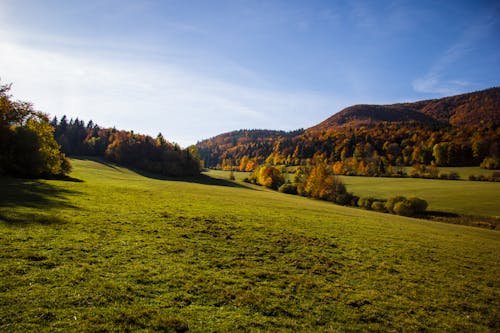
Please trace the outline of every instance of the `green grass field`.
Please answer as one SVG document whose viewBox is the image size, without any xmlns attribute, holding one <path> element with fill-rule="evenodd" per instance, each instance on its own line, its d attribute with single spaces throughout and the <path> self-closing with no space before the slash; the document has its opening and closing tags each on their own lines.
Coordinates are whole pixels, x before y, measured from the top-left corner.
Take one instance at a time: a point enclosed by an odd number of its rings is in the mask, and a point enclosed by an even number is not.
<svg viewBox="0 0 500 333">
<path fill-rule="evenodd" d="M 468 180 L 470 175 L 478 176 L 482 175 L 486 177 L 490 177 L 494 172 L 498 172 L 498 170 L 489 170 L 482 168 L 478 166 L 472 167 L 439 167 L 440 172 L 448 174 L 451 172 L 455 172 L 459 175 L 461 180 Z M 409 175 L 413 169 L 412 167 L 404 167 L 403 170 Z"/>
<path fill-rule="evenodd" d="M 429 205 L 428 210 L 434 210 L 462 214 L 500 217 L 500 183 L 496 182 L 481 182 L 438 180 L 403 178 L 352 177 L 340 176 L 350 192 L 362 197 L 367 196 L 371 196 L 379 198 L 388 198 L 395 195 L 414 196 L 422 198 L 428 201 Z"/>
<path fill-rule="evenodd" d="M 419 220 L 349 208 L 208 177 L 181 181 L 149 178 L 123 168 L 88 160 L 73 160 L 73 177 L 83 181 L 36 181 L 0 178 L 0 332 L 115 332 L 138 331 L 204 332 L 265 331 L 365 331 L 498 332 L 500 327 L 500 235 L 498 231 Z"/>
</svg>

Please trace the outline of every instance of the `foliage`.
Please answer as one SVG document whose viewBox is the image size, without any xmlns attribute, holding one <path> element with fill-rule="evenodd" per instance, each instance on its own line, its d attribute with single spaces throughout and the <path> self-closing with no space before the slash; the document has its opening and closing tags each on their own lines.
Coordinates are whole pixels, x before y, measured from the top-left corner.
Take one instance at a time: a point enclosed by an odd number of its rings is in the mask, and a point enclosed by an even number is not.
<svg viewBox="0 0 500 333">
<path fill-rule="evenodd" d="M 200 160 L 196 146 L 191 146 L 186 149 L 181 149 L 178 145 L 166 141 L 161 133 L 154 139 L 148 135 L 136 134 L 132 131 L 119 131 L 113 128 L 102 128 L 90 121 L 86 124 L 78 119 L 68 121 L 64 115 L 59 122 L 56 117 L 51 122 L 55 129 L 54 136 L 67 154 L 105 157 L 110 161 L 129 166 L 145 171 L 171 176 L 189 176 L 198 175 L 201 169 Z"/>
<path fill-rule="evenodd" d="M 347 193 L 346 187 L 338 177 L 334 175 L 332 167 L 327 164 L 323 159 L 320 158 L 313 161 L 313 165 L 305 169 L 306 172 L 303 177 L 298 176 L 304 180 L 297 185 L 298 194 L 318 199 L 334 202 L 340 204 L 349 204 L 351 200 L 351 195 Z"/>
<path fill-rule="evenodd" d="M 385 210 L 391 213 L 399 215 L 408 216 L 415 216 L 413 215 L 424 213 L 428 206 L 428 204 L 425 200 L 415 197 L 407 198 L 403 196 L 396 196 L 388 199 L 384 206 Z"/>
<path fill-rule="evenodd" d="M 385 202 L 383 201 L 374 201 L 371 206 L 371 209 L 375 211 L 381 212 L 385 212 Z"/>
<path fill-rule="evenodd" d="M 391 213 L 394 213 L 394 209 L 395 205 L 399 202 L 405 201 L 407 199 L 403 196 L 395 196 L 388 199 L 384 206 L 387 211 Z"/>
<path fill-rule="evenodd" d="M 439 168 L 435 165 L 431 165 L 429 166 L 421 164 L 415 164 L 412 169 L 410 173 L 410 177 L 415 178 L 437 179 L 439 178 L 440 172 Z"/>
<path fill-rule="evenodd" d="M 357 205 L 362 208 L 369 209 L 373 208 L 372 207 L 372 204 L 377 201 L 375 198 L 371 197 L 363 197 L 358 200 Z"/>
<path fill-rule="evenodd" d="M 420 198 L 415 197 L 411 197 L 407 199 L 411 204 L 415 211 L 415 213 L 421 213 L 425 212 L 428 206 L 428 202 Z"/>
<path fill-rule="evenodd" d="M 495 169 L 500 169 L 500 157 L 486 157 L 482 162 L 480 166 L 483 168 L 492 170 Z"/>
<path fill-rule="evenodd" d="M 247 181 L 264 186 L 271 189 L 278 190 L 279 187 L 285 183 L 285 179 L 279 169 L 273 166 L 269 165 L 262 165 L 257 167 Z"/>
<path fill-rule="evenodd" d="M 298 185 L 290 183 L 286 183 L 282 185 L 281 185 L 278 190 L 283 193 L 296 195 L 297 193 L 298 195 L 297 186 Z"/>
<path fill-rule="evenodd" d="M 275 165 L 307 165 L 307 161 L 321 156 L 329 164 L 334 165 L 335 174 L 373 176 L 386 176 L 397 177 L 404 176 L 401 166 L 423 165 L 450 166 L 477 166 L 487 157 L 500 158 L 500 120 L 498 111 L 500 107 L 500 87 L 489 90 L 435 100 L 384 106 L 363 105 L 351 107 L 336 114 L 321 124 L 307 130 L 293 133 L 270 131 L 239 131 L 222 134 L 218 136 L 198 143 L 200 154 L 209 167 L 221 166 L 224 162 L 239 165 L 241 171 L 248 170 L 246 163 L 251 160 L 258 164 L 267 163 Z"/>
<path fill-rule="evenodd" d="M 500 303 L 498 261 L 500 242 L 497 231 L 416 220 L 334 205 L 321 201 L 269 191 L 256 191 L 240 186 L 227 186 L 227 178 L 201 183 L 148 178 L 98 158 L 99 163 L 91 160 L 72 160 L 74 176 L 84 182 L 34 181 L 0 178 L 0 198 L 0 258 L 0 330 L 8 332 L 146 332 L 178 331 L 207 332 L 322 332 L 331 331 L 388 332 L 498 332 Z M 440 180 L 357 178 L 353 181 L 363 181 L 377 185 L 376 181 L 443 184 Z M 445 182 L 451 187 L 461 185 L 499 185 L 468 182 Z"/>
<path fill-rule="evenodd" d="M 65 175 L 70 171 L 71 167 L 69 162 L 61 152 L 60 147 L 54 139 L 53 134 L 54 129 L 49 123 L 47 116 L 40 112 L 35 111 L 30 103 L 13 101 L 8 93 L 10 89 L 10 85 L 0 85 L 0 173 L 5 173 L 17 176 L 38 178 L 43 177 L 61 176 Z"/>
<path fill-rule="evenodd" d="M 415 213 L 415 208 L 410 201 L 406 200 L 402 200 L 404 201 L 400 201 L 396 202 L 393 208 L 393 213 L 404 216 L 414 216 L 416 212 Z"/>
</svg>

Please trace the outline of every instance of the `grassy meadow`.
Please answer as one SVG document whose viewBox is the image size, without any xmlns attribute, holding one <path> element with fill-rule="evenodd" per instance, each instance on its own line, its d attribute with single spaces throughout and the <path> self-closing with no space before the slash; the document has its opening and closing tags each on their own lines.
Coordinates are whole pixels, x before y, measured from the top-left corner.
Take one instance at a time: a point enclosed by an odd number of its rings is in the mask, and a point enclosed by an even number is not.
<svg viewBox="0 0 500 333">
<path fill-rule="evenodd" d="M 428 201 L 429 205 L 428 209 L 431 210 L 456 213 L 461 214 L 485 216 L 493 216 L 500 217 L 500 183 L 496 182 L 484 182 L 462 181 L 404 178 L 362 177 L 354 177 L 340 176 L 350 192 L 362 197 L 367 196 L 371 196 L 379 198 L 388 198 L 395 195 L 414 196 L 422 198 Z"/>
<path fill-rule="evenodd" d="M 499 332 L 500 326 L 500 233 L 496 231 L 427 221 L 338 206 L 325 202 L 280 193 L 204 175 L 200 178 L 183 180 L 159 179 L 100 161 L 73 160 L 75 181 L 0 179 L 0 331 L 5 332 L 141 332 L 326 331 L 364 331 Z M 435 210 L 450 197 L 434 201 L 428 189 L 423 196 Z M 476 183 L 447 181 L 442 184 L 448 186 Z M 346 181 L 349 190 L 357 194 L 355 182 Z M 379 185 L 375 195 L 396 184 Z M 491 214 L 500 215 L 494 207 L 486 206 Z M 498 198 L 498 187 L 494 187 L 492 199 Z M 477 183 L 483 187 L 497 184 Z"/>
</svg>

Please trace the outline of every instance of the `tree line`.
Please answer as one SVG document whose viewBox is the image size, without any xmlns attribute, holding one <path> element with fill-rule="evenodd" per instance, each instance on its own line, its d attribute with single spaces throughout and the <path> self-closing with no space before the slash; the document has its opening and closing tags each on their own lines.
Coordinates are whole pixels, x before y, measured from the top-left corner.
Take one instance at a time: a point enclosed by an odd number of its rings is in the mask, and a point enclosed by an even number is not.
<svg viewBox="0 0 500 333">
<path fill-rule="evenodd" d="M 207 166 L 222 169 L 238 168 L 243 171 L 251 171 L 252 167 L 266 163 L 274 165 L 305 165 L 314 158 L 322 158 L 334 167 L 336 174 L 376 176 L 399 176 L 403 166 L 425 165 L 448 166 L 477 166 L 496 167 L 500 160 L 500 127 L 496 125 L 454 127 L 441 125 L 432 127 L 411 123 L 380 123 L 375 125 L 345 128 L 336 128 L 319 132 L 307 131 L 296 136 L 250 142 L 237 143 L 225 149 L 216 144 L 210 144 L 205 141 L 198 144 L 202 158 L 208 162 Z"/>
<path fill-rule="evenodd" d="M 196 146 L 191 146 L 183 150 L 178 144 L 168 142 L 160 132 L 156 138 L 142 134 L 137 134 L 132 131 L 118 130 L 114 128 L 102 128 L 91 120 L 87 123 L 77 118 L 68 120 L 65 115 L 59 120 L 55 116 L 50 123 L 55 128 L 54 137 L 61 147 L 62 152 L 70 156 L 76 156 L 80 155 L 101 157 L 113 162 L 148 172 L 177 177 L 198 175 L 201 170 L 200 161 Z"/>
<path fill-rule="evenodd" d="M 59 121 L 55 116 L 50 122 L 48 115 L 35 110 L 30 102 L 14 101 L 9 93 L 12 85 L 0 85 L 0 174 L 5 174 L 22 177 L 35 178 L 43 178 L 64 177 L 71 171 L 71 164 L 66 156 L 83 155 L 101 157 L 113 162 L 140 170 L 170 176 L 192 176 L 200 174 L 201 168 L 197 147 L 193 146 L 183 149 L 177 144 L 168 142 L 160 133 L 156 138 L 131 131 L 118 130 L 114 128 L 103 128 L 90 121 L 86 123 L 78 118 L 68 120 L 64 115 Z"/>
</svg>

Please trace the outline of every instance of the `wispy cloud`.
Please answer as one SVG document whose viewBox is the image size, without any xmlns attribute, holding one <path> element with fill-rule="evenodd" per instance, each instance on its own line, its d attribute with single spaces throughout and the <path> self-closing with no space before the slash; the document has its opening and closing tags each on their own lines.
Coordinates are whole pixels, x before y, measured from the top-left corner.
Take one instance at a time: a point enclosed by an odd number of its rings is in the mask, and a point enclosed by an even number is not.
<svg viewBox="0 0 500 333">
<path fill-rule="evenodd" d="M 126 51 L 115 48 L 113 52 L 98 54 L 86 51 L 87 45 L 73 40 L 70 45 L 80 45 L 75 53 L 60 46 L 53 49 L 40 46 L 26 45 L 7 38 L 0 38 L 0 68 L 3 82 L 14 82 L 13 90 L 15 97 L 34 102 L 36 108 L 57 116 L 66 115 L 87 120 L 91 119 L 102 125 L 134 130 L 154 135 L 159 132 L 183 145 L 191 144 L 200 139 L 212 136 L 224 131 L 242 128 L 274 128 L 291 129 L 320 122 L 327 114 L 338 110 L 339 102 L 314 93 L 261 89 L 201 74 L 174 63 L 157 62 L 119 56 Z"/>
<path fill-rule="evenodd" d="M 491 29 L 496 23 L 498 19 L 496 16 L 490 14 L 486 17 L 482 17 L 480 23 L 473 24 L 469 28 L 465 30 L 461 37 L 444 51 L 433 63 L 428 72 L 412 81 L 413 89 L 418 92 L 446 95 L 455 94 L 463 92 L 474 83 L 460 77 L 456 77 L 453 70 L 469 53 L 473 51 L 477 43 L 479 43 L 484 36 L 488 34 Z"/>
</svg>

